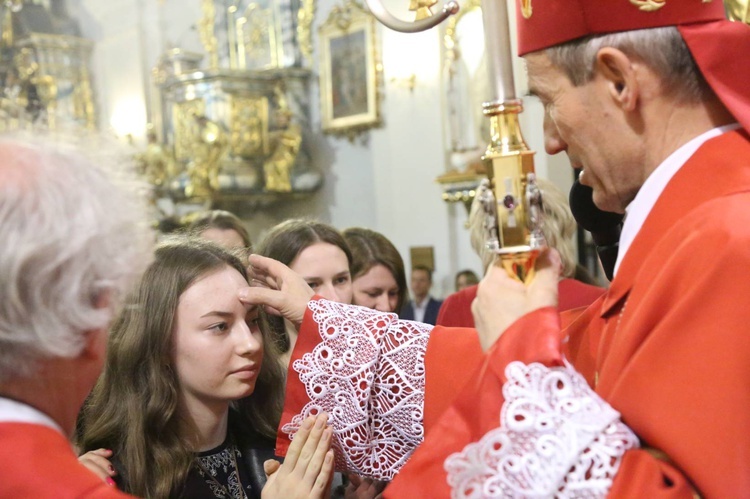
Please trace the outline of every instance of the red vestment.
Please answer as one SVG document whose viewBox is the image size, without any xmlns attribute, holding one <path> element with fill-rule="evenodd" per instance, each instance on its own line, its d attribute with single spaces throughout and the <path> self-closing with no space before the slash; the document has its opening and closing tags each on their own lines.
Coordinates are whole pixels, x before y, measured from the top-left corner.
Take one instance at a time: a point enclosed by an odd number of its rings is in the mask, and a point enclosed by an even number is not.
<svg viewBox="0 0 750 499">
<path fill-rule="evenodd" d="M 132 497 L 106 484 L 97 476 L 79 462 L 68 441 L 56 430 L 43 425 L 17 422 L 2 422 L 0 426 L 0 498 L 26 499 L 47 498 L 63 499 L 86 498 L 101 498 L 124 499 Z"/>
<path fill-rule="evenodd" d="M 654 206 L 622 262 L 607 294 L 578 316 L 564 315 L 562 332 L 556 309 L 544 309 L 526 315 L 510 327 L 484 357 L 471 336 L 439 328 L 432 330 L 382 314 L 351 311 L 354 307 L 311 304 L 293 358 L 300 360 L 290 371 L 288 393 L 297 394 L 287 401 L 283 423 L 317 409 L 332 410 L 339 404 L 342 409 L 331 418 L 339 438 L 343 422 L 361 420 L 353 438 L 336 440 L 340 450 L 369 456 L 356 471 L 383 478 L 398 474 L 385 492 L 386 497 L 447 497 L 452 493 L 446 464 L 456 465 L 455 457 L 480 456 L 475 445 L 503 427 L 499 424 L 512 364 L 545 366 L 561 372 L 566 358 L 598 396 L 621 415 L 622 421 L 638 436 L 642 448 L 625 451 L 608 494 L 613 497 L 693 497 L 693 488 L 706 497 L 738 497 L 750 494 L 750 377 L 750 308 L 742 303 L 750 293 L 750 281 L 741 273 L 750 263 L 750 137 L 740 129 L 706 141 L 672 178 Z M 367 343 L 366 366 L 349 354 Z M 404 467 L 404 454 L 419 446 Z M 580 448 L 583 463 L 590 448 Z M 479 470 L 481 459 L 472 464 Z M 356 388 L 348 393 L 345 384 Z"/>
<path fill-rule="evenodd" d="M 450 295 L 444 300 L 439 312 L 436 324 L 448 327 L 475 327 L 474 320 L 471 310 L 471 305 L 477 294 L 478 285 L 473 285 Z M 606 289 L 584 283 L 575 279 L 567 278 L 560 280 L 558 287 L 558 308 L 561 312 L 591 305 L 594 301 L 602 295 Z"/>
</svg>

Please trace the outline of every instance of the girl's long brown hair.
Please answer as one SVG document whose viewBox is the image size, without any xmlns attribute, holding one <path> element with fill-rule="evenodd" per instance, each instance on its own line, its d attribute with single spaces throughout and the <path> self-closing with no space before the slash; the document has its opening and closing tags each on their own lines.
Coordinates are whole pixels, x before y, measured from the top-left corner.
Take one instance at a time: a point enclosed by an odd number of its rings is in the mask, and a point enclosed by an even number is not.
<svg viewBox="0 0 750 499">
<path fill-rule="evenodd" d="M 145 273 L 138 288 L 128 301 L 111 330 L 105 368 L 82 412 L 79 445 L 83 452 L 103 447 L 112 449 L 125 492 L 148 498 L 169 498 L 180 492 L 196 455 L 192 450 L 193 425 L 178 411 L 180 389 L 178 379 L 172 368 L 172 336 L 179 299 L 183 292 L 199 278 L 228 266 L 235 269 L 247 279 L 246 270 L 240 259 L 215 244 L 188 238 L 166 240 L 156 249 L 155 260 Z M 253 394 L 233 404 L 242 420 L 259 434 L 274 439 L 283 398 L 283 379 L 272 341 L 267 340 L 267 332 L 263 331 L 265 349 L 262 368 Z"/>
</svg>

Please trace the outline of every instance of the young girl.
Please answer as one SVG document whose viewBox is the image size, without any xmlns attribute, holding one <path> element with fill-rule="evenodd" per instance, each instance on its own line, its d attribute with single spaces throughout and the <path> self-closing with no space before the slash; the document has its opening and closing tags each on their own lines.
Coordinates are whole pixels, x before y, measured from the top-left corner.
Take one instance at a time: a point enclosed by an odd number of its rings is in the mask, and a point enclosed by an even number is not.
<svg viewBox="0 0 750 499">
<path fill-rule="evenodd" d="M 272 348 L 264 348 L 264 334 L 258 326 L 258 309 L 243 305 L 237 298 L 237 291 L 248 285 L 244 264 L 236 257 L 212 243 L 180 238 L 162 243 L 156 250 L 155 259 L 112 329 L 106 365 L 83 414 L 81 449 L 89 452 L 80 459 L 91 468 L 115 480 L 121 489 L 137 496 L 152 498 L 245 498 L 262 497 L 324 497 L 333 464 L 329 429 L 325 429 L 325 413 L 307 422 L 306 442 L 295 442 L 298 451 L 307 446 L 305 453 L 289 458 L 265 485 L 264 460 L 272 458 L 283 380 Z"/>
<path fill-rule="evenodd" d="M 352 253 L 353 261 L 351 268 L 353 292 L 353 304 L 367 307 L 383 312 L 389 312 L 398 313 L 406 301 L 407 293 L 406 281 L 403 260 L 394 245 L 383 235 L 373 230 L 357 227 L 344 230 L 342 234 Z"/>
<path fill-rule="evenodd" d="M 352 255 L 346 242 L 338 230 L 331 226 L 317 221 L 297 219 L 290 219 L 275 226 L 264 238 L 258 248 L 257 253 L 281 262 L 303 277 L 316 294 L 335 302 L 350 304 L 352 300 L 352 283 L 350 269 L 352 262 Z M 281 353 L 282 365 L 286 369 L 297 338 L 297 330 L 279 317 L 268 316 L 268 320 Z"/>
</svg>

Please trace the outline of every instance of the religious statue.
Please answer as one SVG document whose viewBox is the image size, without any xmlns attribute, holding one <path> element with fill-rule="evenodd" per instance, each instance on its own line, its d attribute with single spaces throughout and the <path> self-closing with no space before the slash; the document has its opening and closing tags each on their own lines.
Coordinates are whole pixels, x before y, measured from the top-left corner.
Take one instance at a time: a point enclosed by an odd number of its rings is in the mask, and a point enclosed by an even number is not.
<svg viewBox="0 0 750 499">
<path fill-rule="evenodd" d="M 171 178 L 176 174 L 175 161 L 173 155 L 169 153 L 159 141 L 156 133 L 150 125 L 147 134 L 147 145 L 145 151 L 137 155 L 137 160 L 143 173 L 152 185 L 159 187 L 166 185 Z"/>
<path fill-rule="evenodd" d="M 228 140 L 224 131 L 219 124 L 199 114 L 191 114 L 192 122 L 188 125 L 191 147 L 191 157 L 187 164 L 188 184 L 185 188 L 186 197 L 202 198 L 206 199 L 211 197 L 219 188 L 218 176 L 221 165 L 221 160 L 228 146 Z"/>
<path fill-rule="evenodd" d="M 299 151 L 302 139 L 301 129 L 296 123 L 290 123 L 288 127 L 280 135 L 277 146 L 269 159 L 265 161 L 263 166 L 265 181 L 265 190 L 276 192 L 288 192 L 292 190 L 291 181 L 291 170 L 294 164 Z"/>
</svg>

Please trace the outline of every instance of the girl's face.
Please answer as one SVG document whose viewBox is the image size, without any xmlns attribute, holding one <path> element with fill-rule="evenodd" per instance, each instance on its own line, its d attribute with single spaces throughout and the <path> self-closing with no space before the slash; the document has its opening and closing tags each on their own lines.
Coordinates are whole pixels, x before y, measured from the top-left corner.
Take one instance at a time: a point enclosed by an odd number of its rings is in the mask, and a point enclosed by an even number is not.
<svg viewBox="0 0 750 499">
<path fill-rule="evenodd" d="M 315 293 L 331 301 L 343 303 L 352 303 L 352 285 L 348 260 L 345 253 L 339 247 L 329 243 L 319 242 L 307 247 L 301 251 L 288 267 L 305 279 Z"/>
<path fill-rule="evenodd" d="M 356 278 L 353 282 L 353 304 L 363 306 L 383 312 L 397 312 L 396 308 L 399 296 L 399 288 L 393 275 L 389 269 L 380 263 L 372 267 L 364 274 Z"/>
<path fill-rule="evenodd" d="M 240 273 L 227 266 L 202 277 L 184 291 L 179 300 L 173 334 L 173 361 L 175 371 L 180 383 L 182 397 L 189 411 L 199 407 L 220 408 L 234 400 L 248 396 L 253 393 L 263 359 L 263 339 L 259 328 L 257 308 L 245 305 L 237 299 L 239 289 L 246 287 L 247 283 Z"/>
</svg>

